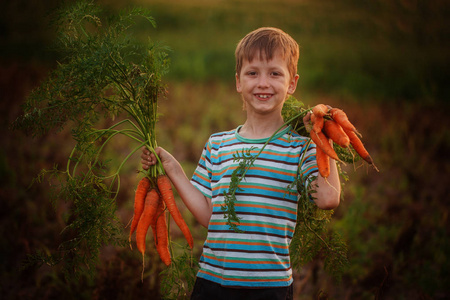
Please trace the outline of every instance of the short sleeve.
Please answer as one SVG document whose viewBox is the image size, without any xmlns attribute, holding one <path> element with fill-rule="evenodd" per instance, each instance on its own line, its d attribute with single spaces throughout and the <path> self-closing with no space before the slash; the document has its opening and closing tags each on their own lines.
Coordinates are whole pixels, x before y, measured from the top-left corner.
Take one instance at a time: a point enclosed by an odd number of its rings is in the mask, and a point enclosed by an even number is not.
<svg viewBox="0 0 450 300">
<path fill-rule="evenodd" d="M 308 187 L 309 183 L 313 180 L 318 176 L 318 170 L 316 158 L 316 145 L 313 143 L 307 143 L 306 147 L 304 147 L 302 152 L 300 156 L 299 171 L 299 178 L 302 179 L 304 187 Z"/>
<path fill-rule="evenodd" d="M 211 179 L 212 175 L 211 168 L 211 145 L 209 140 L 205 145 L 200 158 L 197 166 L 192 177 L 191 182 L 202 194 L 209 198 L 212 198 L 212 194 Z"/>
</svg>

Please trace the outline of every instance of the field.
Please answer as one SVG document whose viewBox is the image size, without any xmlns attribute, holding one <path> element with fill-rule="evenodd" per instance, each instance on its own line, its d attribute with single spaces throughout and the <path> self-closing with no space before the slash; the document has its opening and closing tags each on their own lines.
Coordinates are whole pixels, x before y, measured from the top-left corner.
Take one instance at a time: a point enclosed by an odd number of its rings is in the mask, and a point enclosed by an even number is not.
<svg viewBox="0 0 450 300">
<path fill-rule="evenodd" d="M 449 183 L 450 163 L 446 156 L 450 153 L 449 89 L 450 51 L 450 5 L 445 1 L 384 0 L 356 1 L 232 0 L 154 1 L 134 0 L 133 5 L 149 8 L 157 24 L 155 29 L 138 22 L 134 32 L 143 42 L 150 38 L 170 48 L 171 68 L 165 79 L 170 94 L 160 102 L 161 117 L 158 126 L 158 142 L 182 162 L 187 174 L 191 175 L 207 138 L 211 133 L 234 128 L 244 120 L 241 101 L 234 88 L 234 50 L 237 43 L 246 33 L 260 26 L 277 26 L 291 34 L 300 43 L 299 84 L 295 97 L 308 106 L 324 103 L 343 108 L 363 135 L 363 140 L 381 172 L 377 172 L 363 164 L 345 166 L 349 180 L 345 184 L 342 203 L 335 212 L 330 227 L 340 233 L 348 245 L 350 266 L 339 282 L 323 271 L 323 260 L 318 258 L 295 274 L 295 299 L 449 299 L 450 283 Z M 141 256 L 127 247 L 104 246 L 93 278 L 83 277 L 77 282 L 67 282 L 58 268 L 45 265 L 22 269 L 27 255 L 40 251 L 50 253 L 58 247 L 65 222 L 64 213 L 69 204 L 53 205 L 49 198 L 49 189 L 46 183 L 30 185 L 41 169 L 64 164 L 73 145 L 69 127 L 35 138 L 10 129 L 10 125 L 21 112 L 20 106 L 29 94 L 55 65 L 58 55 L 47 50 L 55 38 L 48 26 L 48 14 L 60 1 L 22 1 L 3 4 L 1 27 L 5 37 L 0 40 L 0 80 L 2 124 L 0 159 L 0 227 L 1 299 L 133 299 L 138 298 L 161 299 L 159 272 L 164 269 L 154 251 L 148 260 L 145 281 L 141 282 Z M 135 171 L 140 167 L 140 158 L 135 154 L 121 176 L 123 189 L 117 202 L 117 215 L 125 228 L 133 214 L 132 198 L 138 178 Z M 196 239 L 194 256 L 199 256 L 206 232 L 187 211 L 182 211 Z M 112 13 L 131 5 L 119 0 L 102 0 L 102 4 Z M 118 140 L 111 153 L 123 153 L 129 145 Z"/>
</svg>

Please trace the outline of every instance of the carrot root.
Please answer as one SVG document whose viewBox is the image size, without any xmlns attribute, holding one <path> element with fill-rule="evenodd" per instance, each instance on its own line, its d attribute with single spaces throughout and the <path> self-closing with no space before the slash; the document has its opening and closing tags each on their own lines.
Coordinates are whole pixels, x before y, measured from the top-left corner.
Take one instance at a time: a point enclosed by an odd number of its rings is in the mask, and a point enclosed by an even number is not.
<svg viewBox="0 0 450 300">
<path fill-rule="evenodd" d="M 327 137 L 325 136 L 323 132 L 315 133 L 317 132 L 310 131 L 310 136 L 313 141 L 316 145 L 316 146 L 321 148 L 325 153 L 325 154 L 334 159 L 343 163 L 339 158 L 334 150 L 331 146 L 329 142 Z"/>
<path fill-rule="evenodd" d="M 319 172 L 319 173 L 322 177 L 326 179 L 329 177 L 330 173 L 330 164 L 329 157 L 321 148 L 317 146 L 316 149 L 316 159 Z"/>
<path fill-rule="evenodd" d="M 169 266 L 171 263 L 171 257 L 168 244 L 168 231 L 165 211 L 164 206 L 164 202 L 160 202 L 158 209 L 156 226 L 155 235 L 155 242 L 157 251 L 161 259 L 166 266 Z"/>
<path fill-rule="evenodd" d="M 130 246 L 132 249 L 131 242 L 131 238 L 137 227 L 139 220 L 144 209 L 146 195 L 150 186 L 150 181 L 147 177 L 143 177 L 139 182 L 137 187 L 136 189 L 134 203 L 134 213 L 130 229 L 129 238 Z"/>
<path fill-rule="evenodd" d="M 179 210 L 176 204 L 173 193 L 170 180 L 166 175 L 160 175 L 157 179 L 157 185 L 160 192 L 162 198 L 165 203 L 168 210 L 172 216 L 175 222 L 178 226 L 182 232 L 186 239 L 191 249 L 193 248 L 193 240 L 192 235 Z"/>
<path fill-rule="evenodd" d="M 378 168 L 375 165 L 369 153 L 364 146 L 362 142 L 355 132 L 351 130 L 348 130 L 344 129 L 350 140 L 350 144 L 351 144 L 358 155 L 362 158 L 369 164 L 374 167 L 374 169 L 378 172 L 379 172 Z"/>
<path fill-rule="evenodd" d="M 321 132 L 323 128 L 324 124 L 324 118 L 322 117 L 316 117 L 315 119 L 315 123 L 313 125 L 313 130 L 317 133 Z"/>
<path fill-rule="evenodd" d="M 350 122 L 346 114 L 343 110 L 336 108 L 332 108 L 330 111 L 331 116 L 335 122 L 336 121 L 344 130 L 350 130 L 354 132 L 360 136 L 362 136 L 357 130 L 355 126 Z"/>
<path fill-rule="evenodd" d="M 144 210 L 139 221 L 136 232 L 136 241 L 138 250 L 144 255 L 145 249 L 146 248 L 145 243 L 147 232 L 150 225 L 153 220 L 157 210 L 158 205 L 160 201 L 159 195 L 155 189 L 151 189 L 147 194 L 145 201 L 145 205 Z"/>
<path fill-rule="evenodd" d="M 322 104 L 316 104 L 312 109 L 313 114 L 319 117 L 323 117 L 327 114 L 329 109 L 328 108 L 326 105 Z"/>
<path fill-rule="evenodd" d="M 333 120 L 326 120 L 324 124 L 323 131 L 328 138 L 332 139 L 335 143 L 344 148 L 347 148 L 350 144 L 350 140 L 348 136 L 339 124 Z"/>
</svg>

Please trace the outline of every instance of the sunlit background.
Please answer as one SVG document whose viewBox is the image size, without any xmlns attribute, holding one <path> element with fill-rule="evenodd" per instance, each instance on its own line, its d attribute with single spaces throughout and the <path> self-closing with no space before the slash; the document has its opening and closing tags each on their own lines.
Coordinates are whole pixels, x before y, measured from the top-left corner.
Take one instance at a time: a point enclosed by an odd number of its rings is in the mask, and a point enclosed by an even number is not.
<svg viewBox="0 0 450 300">
<path fill-rule="evenodd" d="M 356 169 L 349 165 L 346 169 L 349 179 L 345 184 L 343 202 L 335 212 L 331 226 L 341 234 L 348 244 L 350 265 L 340 282 L 324 273 L 322 261 L 317 259 L 295 274 L 295 299 L 450 299 L 449 177 L 450 134 L 449 129 L 450 4 L 442 0 L 341 0 L 337 1 L 291 0 L 195 0 L 187 1 L 165 0 L 105 0 L 99 2 L 112 13 L 134 5 L 149 8 L 157 24 L 156 28 L 137 24 L 134 34 L 144 42 L 150 39 L 170 48 L 171 67 L 164 79 L 168 86 L 169 96 L 160 103 L 161 118 L 158 127 L 158 142 L 180 160 L 190 177 L 208 136 L 215 132 L 234 128 L 245 120 L 240 99 L 234 88 L 234 50 L 239 39 L 252 30 L 262 26 L 279 27 L 294 37 L 300 45 L 299 84 L 295 97 L 308 106 L 323 102 L 344 109 L 363 136 L 363 140 L 381 172 L 363 165 Z M 41 169 L 64 163 L 73 145 L 69 128 L 35 139 L 19 131 L 10 131 L 10 125 L 21 112 L 20 106 L 33 88 L 40 84 L 50 70 L 55 67 L 58 55 L 50 50 L 55 36 L 50 21 L 51 12 L 60 5 L 61 0 L 2 1 L 0 13 L 0 91 L 2 124 L 0 158 L 1 197 L 0 208 L 0 299 L 160 299 L 158 273 L 164 268 L 155 258 L 145 282 L 141 282 L 141 261 L 138 253 L 127 248 L 104 247 L 95 279 L 67 283 L 56 267 L 41 266 L 21 271 L 25 256 L 36 251 L 50 252 L 56 249 L 64 222 L 62 216 L 65 206 L 54 207 L 48 199 L 48 185 L 29 185 Z M 118 213 L 125 226 L 132 216 L 134 188 L 138 179 L 139 158 L 136 154 L 121 178 L 125 187 L 118 201 Z M 196 241 L 195 255 L 199 256 L 206 231 L 184 210 Z M 119 143 L 116 150 L 128 147 Z"/>
</svg>

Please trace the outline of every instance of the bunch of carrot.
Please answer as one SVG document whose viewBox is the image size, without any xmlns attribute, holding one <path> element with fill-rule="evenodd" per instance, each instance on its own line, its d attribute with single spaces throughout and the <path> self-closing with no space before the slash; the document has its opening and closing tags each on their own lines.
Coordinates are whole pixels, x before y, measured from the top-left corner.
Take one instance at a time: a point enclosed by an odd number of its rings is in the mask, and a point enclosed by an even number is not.
<svg viewBox="0 0 450 300">
<path fill-rule="evenodd" d="M 136 230 L 136 242 L 138 250 L 142 253 L 143 259 L 146 247 L 146 238 L 148 230 L 151 226 L 153 232 L 156 249 L 162 261 L 168 266 L 171 264 L 171 257 L 169 249 L 169 243 L 168 230 L 166 216 L 166 211 L 169 211 L 175 222 L 181 230 L 187 241 L 191 249 L 193 248 L 193 239 L 189 229 L 176 205 L 170 179 L 164 173 L 151 181 L 148 177 L 143 177 L 138 184 L 135 194 L 134 205 L 134 214 L 130 229 L 129 240 L 131 247 L 131 237 Z"/>
<path fill-rule="evenodd" d="M 330 158 L 341 161 L 330 143 L 330 139 L 340 147 L 347 148 L 351 145 L 357 154 L 377 170 L 371 157 L 359 137 L 360 135 L 353 124 L 349 120 L 347 116 L 343 110 L 336 108 L 330 108 L 323 104 L 318 104 L 312 108 L 311 119 L 312 128 L 310 128 L 310 136 L 312 140 L 316 145 L 316 156 L 319 172 L 322 177 L 327 178 L 330 173 Z"/>
</svg>

